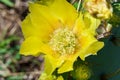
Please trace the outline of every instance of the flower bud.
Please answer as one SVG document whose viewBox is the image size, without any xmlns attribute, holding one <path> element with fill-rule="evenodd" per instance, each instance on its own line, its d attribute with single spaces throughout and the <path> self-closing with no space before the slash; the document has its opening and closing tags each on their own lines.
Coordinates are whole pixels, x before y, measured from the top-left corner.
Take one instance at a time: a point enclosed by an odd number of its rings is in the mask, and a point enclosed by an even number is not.
<svg viewBox="0 0 120 80">
<path fill-rule="evenodd" d="M 92 73 L 91 69 L 86 65 L 84 64 L 82 64 L 78 66 L 72 73 L 73 78 L 75 78 L 77 80 L 87 80 L 91 77 Z"/>
</svg>

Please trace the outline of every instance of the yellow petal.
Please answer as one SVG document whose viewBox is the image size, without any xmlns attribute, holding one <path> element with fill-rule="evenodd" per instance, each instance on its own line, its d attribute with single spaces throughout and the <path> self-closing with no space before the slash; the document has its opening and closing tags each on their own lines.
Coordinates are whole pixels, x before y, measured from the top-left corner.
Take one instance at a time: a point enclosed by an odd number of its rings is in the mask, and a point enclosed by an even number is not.
<svg viewBox="0 0 120 80">
<path fill-rule="evenodd" d="M 86 29 L 87 29 L 85 25 L 85 23 L 83 19 L 83 14 L 81 12 L 75 23 L 75 25 L 73 29 L 73 32 L 76 33 L 77 36 L 81 35 L 81 32 L 82 34 L 85 30 Z"/>
<path fill-rule="evenodd" d="M 34 2 L 36 3 L 48 6 L 49 5 L 50 5 L 55 1 L 53 0 L 38 0 Z"/>
<path fill-rule="evenodd" d="M 39 53 L 42 53 L 52 55 L 54 53 L 48 45 L 43 43 L 44 42 L 41 42 L 40 38 L 36 37 L 28 37 L 30 38 L 26 38 L 25 40 L 22 44 L 20 50 L 20 54 L 27 55 L 25 56 L 30 55 L 37 56 L 41 54 Z"/>
<path fill-rule="evenodd" d="M 50 8 L 52 12 L 53 12 L 56 17 L 58 17 L 59 20 L 64 24 L 65 24 L 65 26 L 73 27 L 73 25 L 78 15 L 77 11 L 75 9 L 71 4 L 66 1 L 68 0 L 54 0 L 54 3 L 50 5 Z"/>
<path fill-rule="evenodd" d="M 52 75 L 53 71 L 60 66 L 61 66 L 61 64 L 65 61 L 56 57 L 54 57 L 50 55 L 46 55 L 45 58 L 45 68 L 44 72 L 48 75 Z"/>
<path fill-rule="evenodd" d="M 84 16 L 81 12 L 79 16 L 79 17 L 76 21 L 75 26 L 73 30 L 77 35 L 77 36 L 81 36 L 82 33 L 84 36 L 85 33 L 89 33 L 93 35 L 93 37 L 96 33 L 96 30 L 100 24 L 100 20 L 93 17 L 88 13 L 84 13 Z"/>
<path fill-rule="evenodd" d="M 96 55 L 97 52 L 102 48 L 103 48 L 104 44 L 103 42 L 97 41 L 93 43 L 88 47 L 88 48 L 86 52 L 89 53 L 92 53 L 92 55 Z M 89 55 L 90 54 L 88 54 L 88 55 Z"/>
<path fill-rule="evenodd" d="M 68 61 L 64 62 L 62 66 L 60 66 L 59 70 L 58 68 L 58 73 L 62 73 L 67 72 L 73 70 L 73 62 L 75 61 L 71 61 L 67 60 Z"/>
<path fill-rule="evenodd" d="M 93 18 L 89 13 L 85 13 L 84 16 L 81 12 L 79 16 L 79 17 L 76 22 L 75 26 L 73 30 L 76 34 L 79 39 L 80 47 L 81 51 L 80 52 L 80 57 L 83 61 L 88 55 L 95 55 L 93 54 L 97 53 L 97 51 L 103 47 L 103 43 L 102 42 L 98 42 L 96 38 L 94 37 L 96 33 L 96 29 L 97 29 L 100 23 L 100 20 Z"/>
<path fill-rule="evenodd" d="M 80 54 L 81 50 L 79 49 L 73 54 L 62 57 L 61 58 L 66 61 L 59 67 L 58 72 L 58 73 L 62 73 L 67 72 L 73 70 L 73 65 L 75 61 L 76 59 L 77 61 L 77 59 Z"/>
<path fill-rule="evenodd" d="M 26 38 L 34 35 L 38 33 L 33 32 L 34 27 L 32 23 L 29 15 L 24 19 L 24 20 L 21 25 L 22 29 L 21 27 L 24 37 Z"/>
<path fill-rule="evenodd" d="M 85 13 L 84 16 L 84 20 L 83 18 L 85 25 L 85 27 L 88 28 L 91 33 L 91 34 L 95 35 L 96 34 L 96 30 L 99 26 L 101 21 L 99 19 L 95 18 L 88 13 Z"/>
<path fill-rule="evenodd" d="M 44 41 L 49 39 L 50 35 L 48 34 L 52 33 L 53 30 L 49 24 L 45 21 L 41 19 L 39 19 L 39 21 L 34 19 L 38 18 L 32 15 L 30 13 L 22 23 L 22 31 L 24 35 L 25 39 L 26 38 L 34 36 L 32 37 L 38 37 L 42 39 Z"/>
<path fill-rule="evenodd" d="M 96 55 L 97 52 L 102 48 L 103 48 L 104 44 L 103 42 L 96 41 L 92 41 L 94 42 L 91 42 L 91 44 L 87 44 L 90 46 L 86 47 L 87 48 L 83 50 L 85 51 L 81 54 L 80 53 L 80 58 L 83 60 L 85 60 L 86 57 L 90 55 Z"/>
<path fill-rule="evenodd" d="M 60 76 L 56 79 L 59 80 L 64 80 L 62 76 Z"/>
<path fill-rule="evenodd" d="M 39 26 L 44 27 L 40 25 L 44 24 L 45 29 L 47 27 L 45 27 L 47 23 L 51 28 L 55 29 L 61 26 L 60 25 L 60 24 L 59 20 L 55 15 L 49 8 L 49 6 L 47 6 L 35 3 L 31 3 L 30 6 L 29 10 L 30 10 L 32 20 L 34 24 Z"/>
</svg>

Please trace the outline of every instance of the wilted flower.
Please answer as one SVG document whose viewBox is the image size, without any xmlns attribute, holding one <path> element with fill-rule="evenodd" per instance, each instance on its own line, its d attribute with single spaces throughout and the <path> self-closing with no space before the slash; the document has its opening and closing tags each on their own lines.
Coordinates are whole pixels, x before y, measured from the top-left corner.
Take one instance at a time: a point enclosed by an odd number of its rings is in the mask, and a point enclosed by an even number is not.
<svg viewBox="0 0 120 80">
<path fill-rule="evenodd" d="M 89 15 L 89 13 L 85 13 L 84 16 L 81 12 L 78 17 L 78 14 L 74 7 L 65 0 L 53 0 L 53 2 L 48 5 L 44 5 L 39 3 L 31 3 L 29 8 L 30 12 L 26 18 L 22 23 L 22 29 L 25 40 L 22 44 L 21 46 L 20 53 L 24 55 L 32 55 L 37 56 L 43 53 L 44 55 L 45 53 L 45 73 L 48 75 L 52 74 L 55 69 L 58 68 L 58 73 L 61 73 L 69 71 L 73 69 L 73 64 L 75 60 L 76 60 L 78 56 L 83 60 L 88 56 L 91 55 L 96 55 L 96 52 L 104 46 L 103 42 L 100 42 L 94 37 L 96 33 L 95 31 L 99 24 L 100 24 L 100 20 L 96 19 Z"/>
<path fill-rule="evenodd" d="M 86 10 L 87 9 L 89 12 L 90 13 L 95 16 L 102 19 L 107 19 L 111 17 L 112 15 L 112 8 L 110 4 L 105 0 L 85 0 L 84 6 Z"/>
</svg>

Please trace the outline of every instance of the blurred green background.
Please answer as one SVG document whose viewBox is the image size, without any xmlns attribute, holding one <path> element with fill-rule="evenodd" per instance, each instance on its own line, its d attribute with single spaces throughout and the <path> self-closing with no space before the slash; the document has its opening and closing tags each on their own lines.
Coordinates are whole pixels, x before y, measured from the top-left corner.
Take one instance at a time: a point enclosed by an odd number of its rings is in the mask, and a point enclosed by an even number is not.
<svg viewBox="0 0 120 80">
<path fill-rule="evenodd" d="M 116 27 L 118 28 L 114 28 L 112 31 L 113 36 L 110 37 L 103 40 L 105 43 L 105 44 L 104 48 L 100 51 L 99 52 L 97 56 L 93 56 L 87 57 L 86 61 L 87 61 L 91 64 L 93 72 L 94 73 L 91 79 L 89 80 L 120 80 L 120 27 Z M 118 37 L 116 39 L 116 41 L 111 40 L 115 37 L 114 36 Z"/>
<path fill-rule="evenodd" d="M 40 57 L 26 56 L 28 57 L 23 56 L 19 54 L 20 45 L 23 40 L 23 37 L 20 26 L 22 20 L 24 19 L 28 12 L 28 2 L 33 1 L 31 0 L 0 0 L 0 80 L 37 80 L 43 67 L 43 59 Z"/>
</svg>

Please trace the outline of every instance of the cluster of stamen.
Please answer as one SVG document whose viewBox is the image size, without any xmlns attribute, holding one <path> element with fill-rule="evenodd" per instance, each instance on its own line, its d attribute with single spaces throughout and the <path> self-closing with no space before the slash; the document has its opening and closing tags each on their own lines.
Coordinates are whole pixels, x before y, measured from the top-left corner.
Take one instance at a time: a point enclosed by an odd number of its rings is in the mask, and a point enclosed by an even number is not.
<svg viewBox="0 0 120 80">
<path fill-rule="evenodd" d="M 56 30 L 55 30 L 53 34 L 52 36 L 51 34 L 51 39 L 49 43 L 52 49 L 57 52 L 61 54 L 73 54 L 75 51 L 76 46 L 77 42 L 78 42 L 76 37 L 72 30 L 71 30 L 67 28 L 60 28 Z"/>
</svg>

